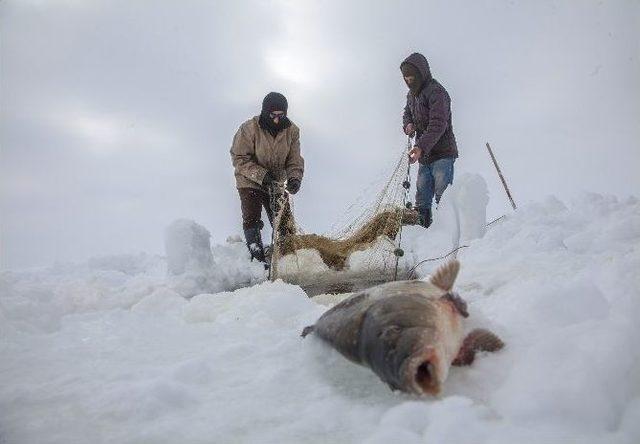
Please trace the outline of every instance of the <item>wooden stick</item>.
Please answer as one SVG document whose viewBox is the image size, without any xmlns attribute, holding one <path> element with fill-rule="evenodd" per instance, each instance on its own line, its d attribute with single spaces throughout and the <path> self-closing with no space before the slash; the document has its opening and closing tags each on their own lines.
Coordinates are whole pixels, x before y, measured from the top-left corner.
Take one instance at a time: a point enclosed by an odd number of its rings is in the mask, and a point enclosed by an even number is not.
<svg viewBox="0 0 640 444">
<path fill-rule="evenodd" d="M 505 179 L 501 171 L 496 159 L 488 142 L 487 141 L 486 145 L 492 160 L 500 178 L 505 189 L 507 195 L 509 199 L 514 210 L 516 210 L 516 205 L 513 199 Z"/>
</svg>

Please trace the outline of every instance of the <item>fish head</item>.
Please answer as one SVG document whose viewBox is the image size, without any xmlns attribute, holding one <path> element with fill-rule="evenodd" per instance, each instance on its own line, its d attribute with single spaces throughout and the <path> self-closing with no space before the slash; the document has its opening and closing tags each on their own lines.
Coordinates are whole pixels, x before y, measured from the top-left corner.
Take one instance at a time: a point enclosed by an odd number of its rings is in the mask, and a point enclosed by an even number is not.
<svg viewBox="0 0 640 444">
<path fill-rule="evenodd" d="M 390 296 L 379 300 L 369 307 L 360 328 L 359 355 L 383 381 L 387 382 L 392 388 L 421 396 L 439 394 L 442 386 L 448 375 L 450 365 L 458 353 L 463 337 L 463 316 L 452 293 L 449 297 L 444 297 L 447 293 L 441 289 L 436 293 L 427 282 L 398 282 L 396 286 L 398 291 Z"/>
<path fill-rule="evenodd" d="M 439 344 L 435 344 L 430 340 L 419 340 L 415 351 L 405 359 L 400 368 L 400 378 L 403 391 L 415 394 L 419 396 L 436 396 L 440 394 L 443 384 L 447 377 L 449 366 L 444 355 L 444 352 Z"/>
</svg>

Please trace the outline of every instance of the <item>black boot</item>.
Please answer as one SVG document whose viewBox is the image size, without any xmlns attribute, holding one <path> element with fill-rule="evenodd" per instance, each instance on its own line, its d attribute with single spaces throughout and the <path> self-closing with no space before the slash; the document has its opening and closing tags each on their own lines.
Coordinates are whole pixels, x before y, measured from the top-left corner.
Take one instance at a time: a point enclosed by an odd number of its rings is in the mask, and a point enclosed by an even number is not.
<svg viewBox="0 0 640 444">
<path fill-rule="evenodd" d="M 432 223 L 432 212 L 431 208 L 427 208 L 429 209 L 419 209 L 419 224 L 426 228 L 430 228 L 429 227 Z"/>
<path fill-rule="evenodd" d="M 251 255 L 252 260 L 255 259 L 258 261 L 266 263 L 266 261 L 263 244 L 262 242 L 260 228 L 256 227 L 253 228 L 245 229 L 244 232 L 245 237 L 247 246 Z"/>
</svg>

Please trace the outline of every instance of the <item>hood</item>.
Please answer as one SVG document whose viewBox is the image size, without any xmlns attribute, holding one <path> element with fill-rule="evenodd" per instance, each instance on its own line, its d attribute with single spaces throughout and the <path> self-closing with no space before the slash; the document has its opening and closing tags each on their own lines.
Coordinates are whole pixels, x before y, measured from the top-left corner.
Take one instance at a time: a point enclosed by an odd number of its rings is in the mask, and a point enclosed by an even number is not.
<svg viewBox="0 0 640 444">
<path fill-rule="evenodd" d="M 409 56 L 402 62 L 400 66 L 401 66 L 407 63 L 413 65 L 418 69 L 421 74 L 424 81 L 427 82 L 431 80 L 432 78 L 429 65 L 427 60 L 422 54 L 418 53 L 414 53 Z"/>
</svg>

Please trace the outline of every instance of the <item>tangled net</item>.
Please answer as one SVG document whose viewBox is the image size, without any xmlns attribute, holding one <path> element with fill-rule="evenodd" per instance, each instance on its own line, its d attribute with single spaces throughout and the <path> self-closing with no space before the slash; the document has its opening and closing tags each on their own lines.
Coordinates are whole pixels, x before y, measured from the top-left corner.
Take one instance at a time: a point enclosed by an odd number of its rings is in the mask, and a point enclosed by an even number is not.
<svg viewBox="0 0 640 444">
<path fill-rule="evenodd" d="M 304 234 L 296 223 L 291 205 L 284 192 L 277 194 L 276 210 L 271 268 L 271 279 L 280 278 L 288 282 L 304 286 L 307 281 L 334 281 L 359 279 L 381 281 L 390 280 L 398 276 L 397 248 L 399 244 L 402 225 L 415 225 L 418 220 L 417 212 L 406 202 L 408 194 L 405 182 L 409 180 L 408 158 L 404 150 L 392 170 L 381 190 L 371 202 L 352 205 L 348 212 L 358 208 L 360 212 L 354 217 L 349 215 L 347 224 L 328 235 Z M 310 274 L 298 260 L 298 255 L 303 250 L 316 250 L 329 271 L 321 276 Z M 295 256 L 295 268 L 278 266 L 281 258 Z M 350 263 L 349 258 L 355 252 L 361 252 L 356 270 Z"/>
<path fill-rule="evenodd" d="M 325 236 L 314 234 L 295 234 L 283 237 L 279 251 L 281 255 L 294 254 L 299 249 L 314 249 L 318 251 L 324 263 L 334 270 L 340 271 L 344 269 L 347 258 L 355 251 L 363 251 L 370 247 L 379 236 L 385 236 L 391 240 L 395 240 L 401 224 L 415 224 L 417 220 L 417 212 L 397 208 L 380 213 L 350 236 L 342 239 L 333 239 Z"/>
</svg>

